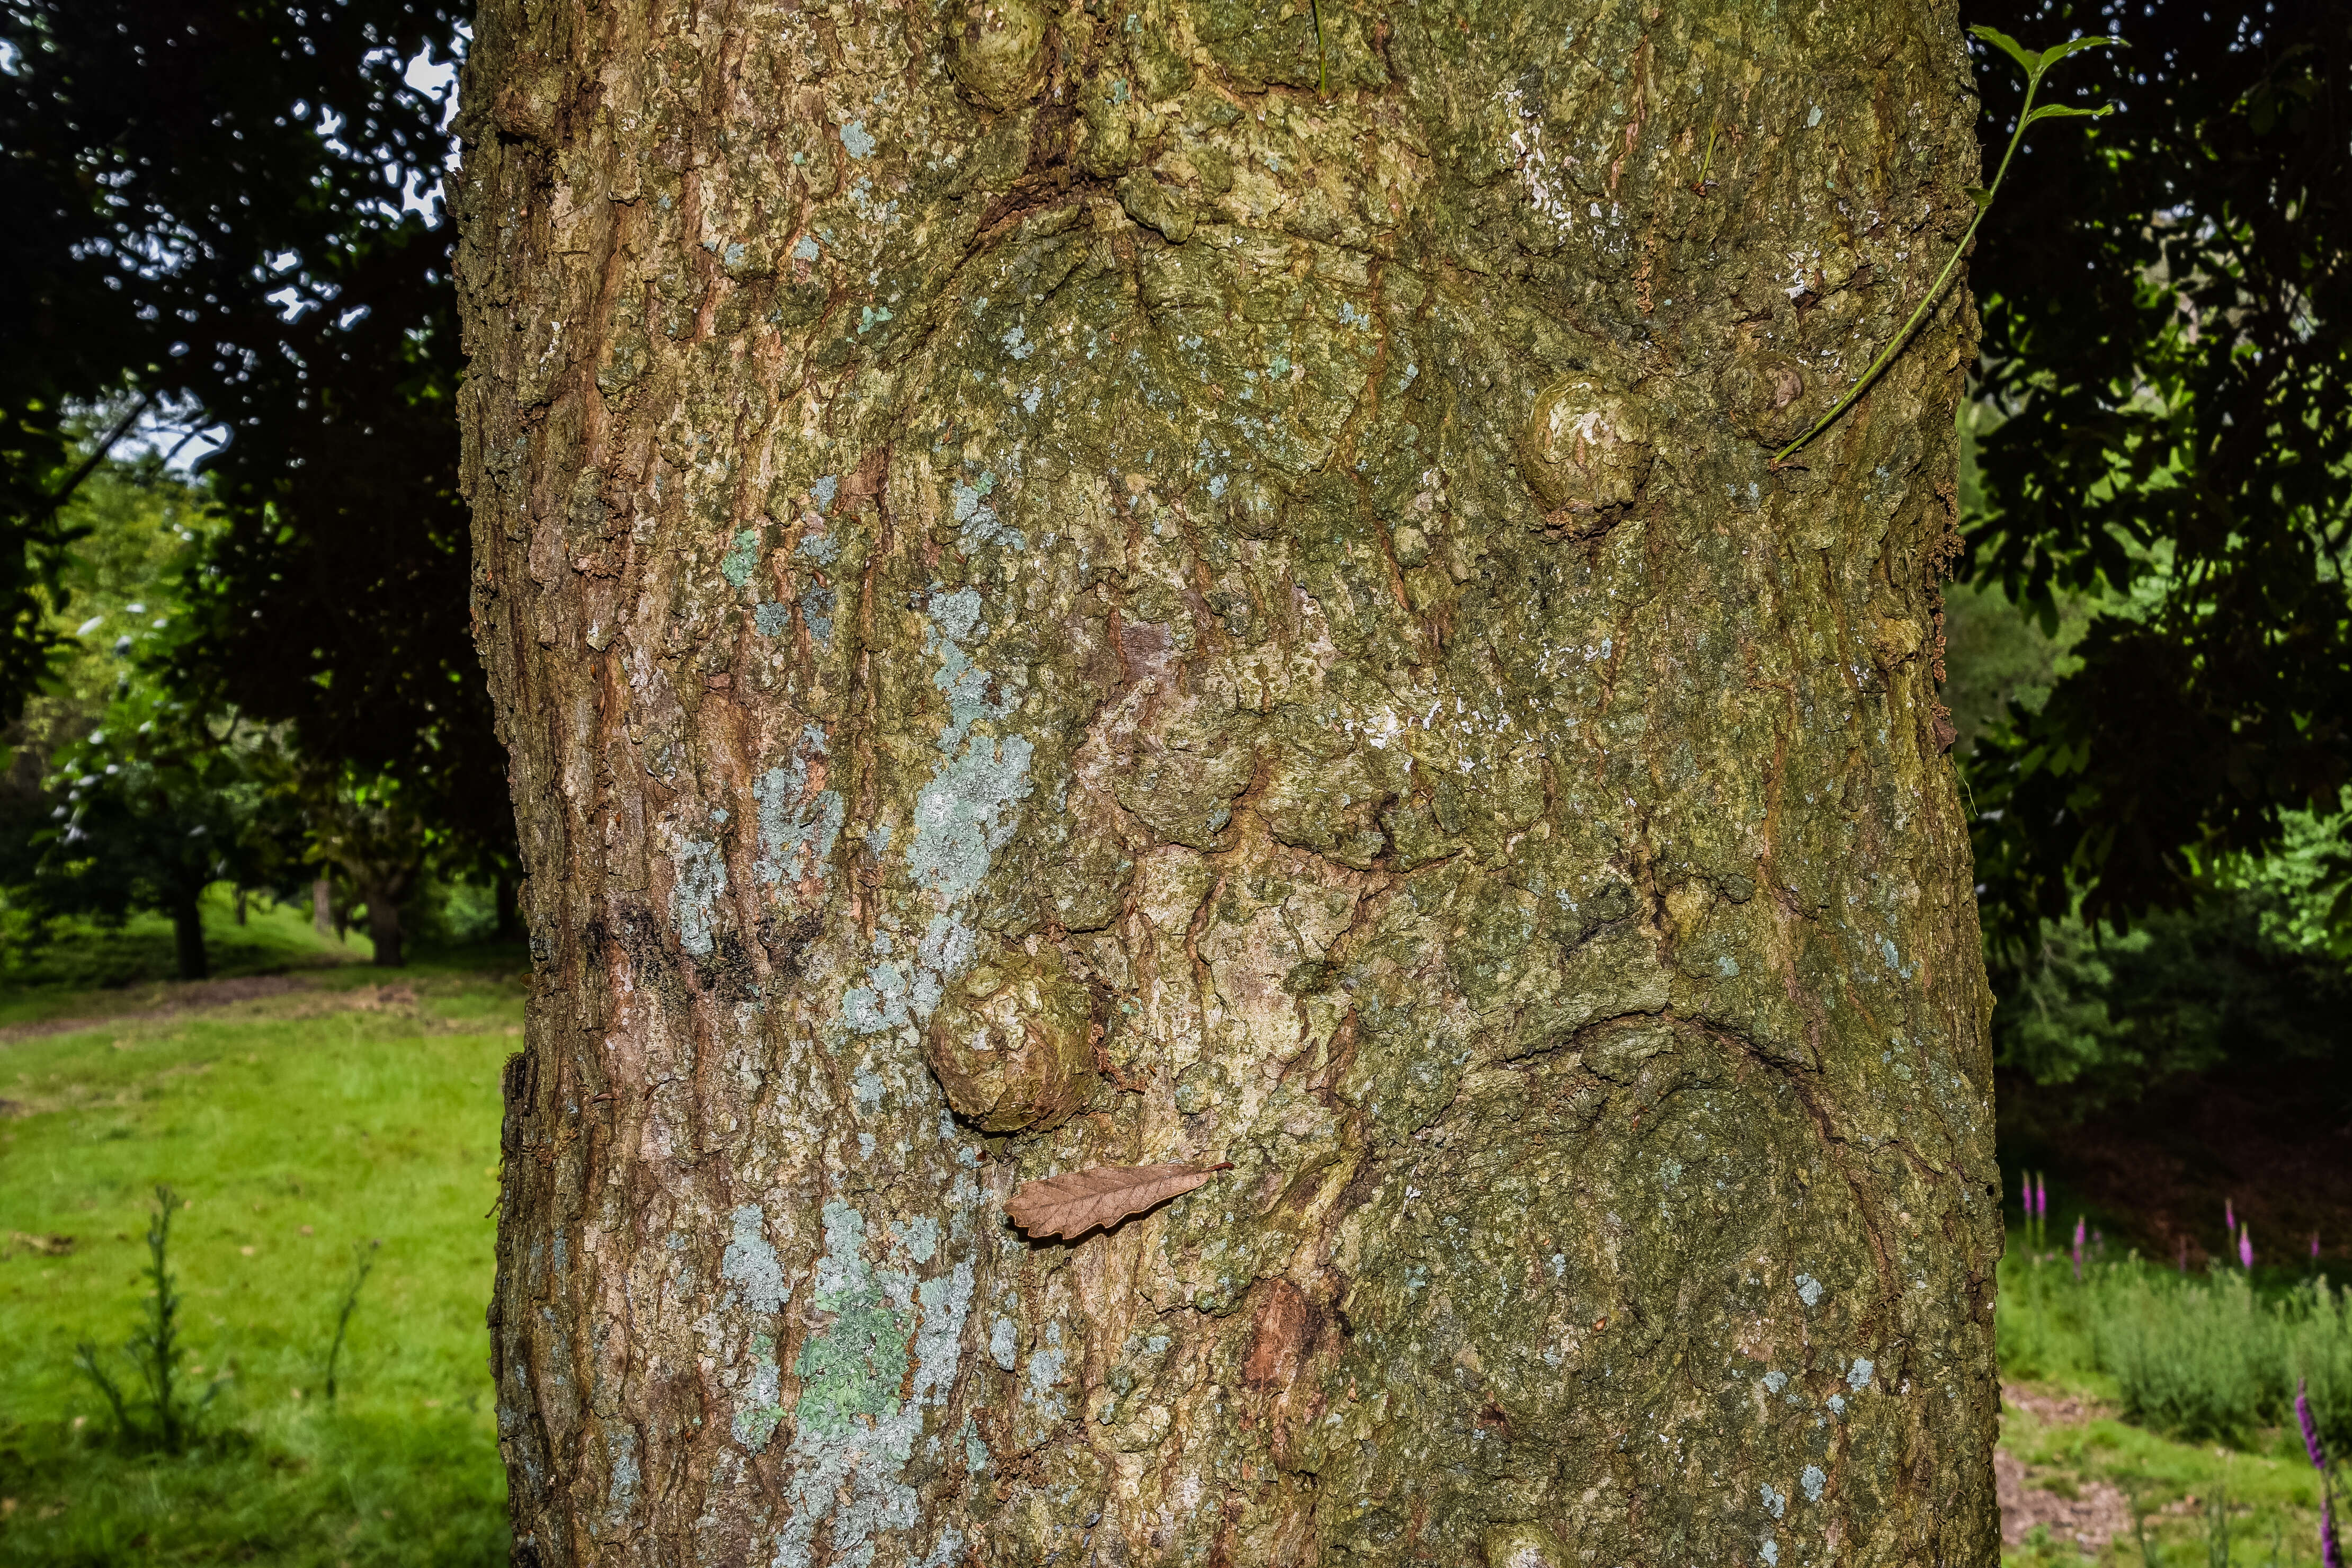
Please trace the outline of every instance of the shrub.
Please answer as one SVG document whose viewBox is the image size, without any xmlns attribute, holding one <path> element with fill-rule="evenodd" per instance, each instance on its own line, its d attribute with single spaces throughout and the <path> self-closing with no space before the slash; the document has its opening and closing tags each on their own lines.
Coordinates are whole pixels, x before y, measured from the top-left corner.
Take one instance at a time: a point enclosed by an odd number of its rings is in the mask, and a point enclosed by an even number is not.
<svg viewBox="0 0 2352 1568">
<path fill-rule="evenodd" d="M 2130 1270 L 2103 1278 L 2093 1287 L 2102 1297 L 2096 1343 L 2100 1362 L 2117 1380 L 2126 1419 L 2182 1439 L 2242 1441 L 2284 1407 L 2284 1360 L 2279 1315 L 2262 1309 L 2244 1274 L 2231 1272 L 2210 1284 L 2164 1281 L 2143 1271 Z"/>
<path fill-rule="evenodd" d="M 2286 1388 L 2305 1385 L 2314 1419 L 2328 1453 L 2338 1456 L 2352 1453 L 2352 1289 L 2332 1290 L 2324 1276 L 2298 1289 L 2283 1310 Z"/>
</svg>

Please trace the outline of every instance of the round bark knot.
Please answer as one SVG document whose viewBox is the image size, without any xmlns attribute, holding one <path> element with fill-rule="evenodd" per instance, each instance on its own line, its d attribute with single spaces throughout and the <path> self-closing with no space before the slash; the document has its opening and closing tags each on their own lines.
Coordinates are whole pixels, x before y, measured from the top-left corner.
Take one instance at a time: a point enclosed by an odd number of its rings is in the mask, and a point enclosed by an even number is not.
<svg viewBox="0 0 2352 1568">
<path fill-rule="evenodd" d="M 1557 1537 L 1538 1523 L 1526 1522 L 1496 1526 L 1488 1531 L 1484 1544 L 1484 1562 L 1487 1568 L 1563 1568 L 1571 1560 Z"/>
<path fill-rule="evenodd" d="M 1529 485 L 1551 510 L 1575 514 L 1609 510 L 1631 505 L 1638 497 L 1654 460 L 1654 448 L 1638 405 L 1626 395 L 1602 391 L 1592 381 L 1572 378 L 1554 385 L 1537 398 L 1520 444 L 1520 467 Z"/>
<path fill-rule="evenodd" d="M 1035 956 L 1016 950 L 974 970 L 943 999 L 929 1030 L 925 1056 L 955 1112 L 988 1132 L 1050 1129 L 1076 1111 L 1094 1089 L 1092 997 L 1084 985 L 1067 973 L 1058 953 L 1047 947 Z"/>
<path fill-rule="evenodd" d="M 1034 95 L 1042 84 L 1041 48 L 1047 25 L 1045 10 L 1028 0 L 969 0 L 963 7 L 961 28 L 950 22 L 950 68 L 957 81 L 972 99 L 988 108 L 1001 111 L 1012 109 Z"/>
<path fill-rule="evenodd" d="M 1826 405 L 1822 396 L 1811 391 L 1801 369 L 1792 361 L 1767 351 L 1752 342 L 1743 342 L 1738 357 L 1725 374 L 1723 383 L 1735 426 L 1741 433 L 1773 445 L 1780 444 L 1802 433 Z"/>
<path fill-rule="evenodd" d="M 1905 617 L 1881 616 L 1870 633 L 1868 640 L 1876 661 L 1889 670 L 1915 657 L 1925 643 L 1925 633 L 1918 623 Z"/>
</svg>

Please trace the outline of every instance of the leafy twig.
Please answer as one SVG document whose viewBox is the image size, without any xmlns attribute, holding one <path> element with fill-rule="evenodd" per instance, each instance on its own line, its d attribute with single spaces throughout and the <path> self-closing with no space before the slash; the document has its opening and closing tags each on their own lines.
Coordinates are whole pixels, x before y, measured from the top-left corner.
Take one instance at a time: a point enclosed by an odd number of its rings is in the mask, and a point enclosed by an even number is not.
<svg viewBox="0 0 2352 1568">
<path fill-rule="evenodd" d="M 107 1371 L 94 1344 L 85 1342 L 77 1347 L 76 1363 L 107 1400 L 115 1422 L 118 1439 L 132 1447 L 177 1454 L 186 1446 L 199 1412 L 220 1386 L 216 1380 L 194 1411 L 185 1408 L 175 1384 L 184 1353 L 179 1343 L 179 1299 L 169 1267 L 168 1248 L 172 1217 L 181 1201 L 168 1184 L 156 1187 L 156 1209 L 146 1237 L 152 1258 L 146 1272 L 152 1288 L 146 1310 L 147 1321 L 127 1342 L 126 1352 L 145 1388 L 151 1422 L 134 1417 L 123 1389 Z"/>
<path fill-rule="evenodd" d="M 1979 25 L 1969 30 L 2011 57 L 2027 73 L 2027 89 L 2015 128 L 1990 186 L 1967 190 L 1978 211 L 1939 275 L 1911 316 L 1839 402 L 1808 430 L 1778 453 L 1771 461 L 1777 468 L 1836 420 L 1857 401 L 1914 335 L 1941 295 L 1991 205 L 2028 126 L 2048 118 L 2100 117 L 2112 111 L 2113 104 L 2094 110 L 2061 105 L 2034 106 L 2033 100 L 2044 73 L 2061 59 L 2089 47 L 2125 45 L 2123 38 L 2109 37 L 2080 37 L 2036 54 L 1993 27 Z"/>
<path fill-rule="evenodd" d="M 341 1300 L 325 1371 L 324 1386 L 326 1398 L 331 1406 L 335 1403 L 337 1392 L 337 1368 L 341 1352 L 345 1342 L 349 1322 L 354 1313 L 361 1289 L 374 1263 L 373 1251 L 382 1245 L 381 1240 L 371 1240 L 364 1248 L 354 1246 L 352 1272 Z"/>
</svg>

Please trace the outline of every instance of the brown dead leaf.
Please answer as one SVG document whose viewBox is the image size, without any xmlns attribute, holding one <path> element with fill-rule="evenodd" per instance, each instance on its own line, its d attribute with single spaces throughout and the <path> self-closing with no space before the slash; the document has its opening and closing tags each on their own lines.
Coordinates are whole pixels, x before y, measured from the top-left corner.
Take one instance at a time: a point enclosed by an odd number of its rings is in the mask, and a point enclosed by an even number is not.
<svg viewBox="0 0 2352 1568">
<path fill-rule="evenodd" d="M 1074 1238 L 1096 1226 L 1108 1227 L 1202 1184 L 1215 1173 L 1232 1168 L 1231 1163 L 1179 1162 L 1139 1166 L 1099 1166 L 1023 1184 L 1005 1204 L 1007 1215 L 1032 1237 Z"/>
</svg>

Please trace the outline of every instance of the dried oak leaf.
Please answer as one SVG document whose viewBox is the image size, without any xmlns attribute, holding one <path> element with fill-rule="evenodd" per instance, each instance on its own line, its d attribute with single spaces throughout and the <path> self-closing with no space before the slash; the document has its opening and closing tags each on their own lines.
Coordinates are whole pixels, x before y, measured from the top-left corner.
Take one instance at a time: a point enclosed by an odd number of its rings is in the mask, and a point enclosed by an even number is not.
<svg viewBox="0 0 2352 1568">
<path fill-rule="evenodd" d="M 1139 1166 L 1098 1166 L 1023 1184 L 1006 1202 L 1006 1212 L 1015 1224 L 1034 1238 L 1073 1238 L 1097 1226 L 1107 1227 L 1202 1185 L 1218 1172 L 1232 1168 L 1231 1163 L 1179 1162 Z"/>
</svg>

